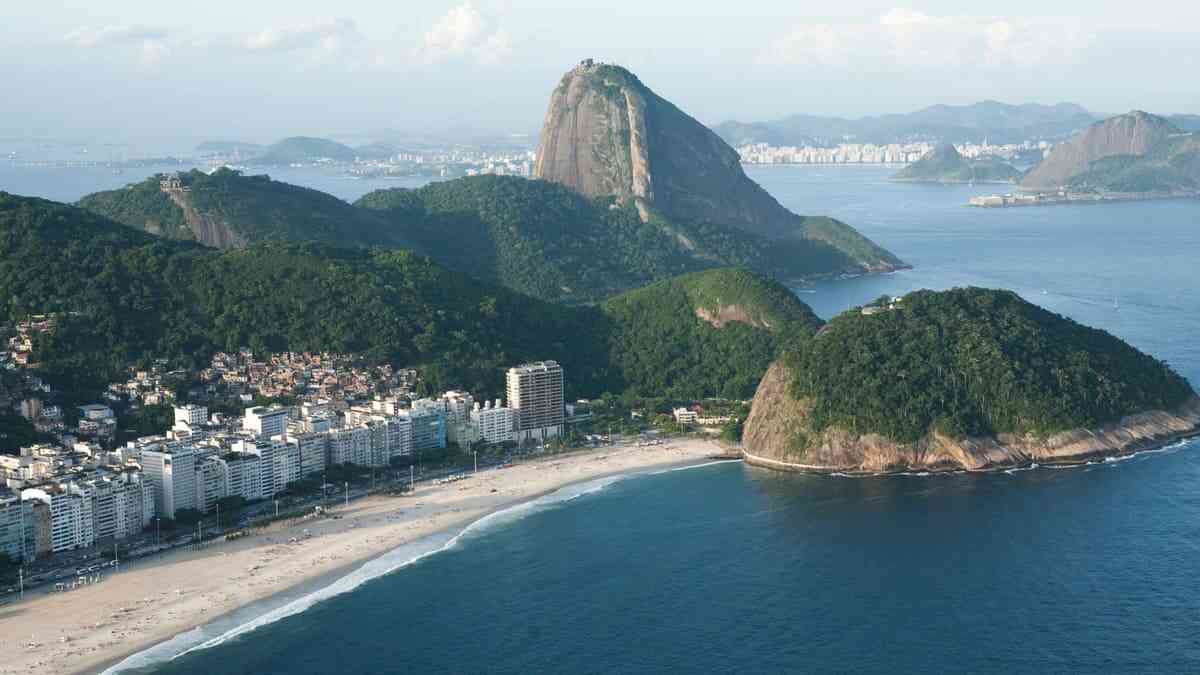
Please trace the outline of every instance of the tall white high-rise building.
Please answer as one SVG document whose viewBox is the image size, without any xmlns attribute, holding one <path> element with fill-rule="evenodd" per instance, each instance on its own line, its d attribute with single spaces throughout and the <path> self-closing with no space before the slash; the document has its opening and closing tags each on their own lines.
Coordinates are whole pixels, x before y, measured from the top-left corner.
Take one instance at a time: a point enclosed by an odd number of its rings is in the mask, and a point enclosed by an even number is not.
<svg viewBox="0 0 1200 675">
<path fill-rule="evenodd" d="M 544 440 L 562 433 L 565 420 L 563 393 L 563 371 L 556 361 L 542 361 L 509 368 L 506 374 L 508 405 L 516 411 L 517 441 Z"/>
<path fill-rule="evenodd" d="M 197 502 L 197 452 L 195 446 L 180 444 L 173 446 L 160 446 L 142 451 L 141 460 L 144 476 L 154 490 L 156 513 L 162 517 L 174 519 L 177 512 L 186 509 L 199 509 Z"/>
</svg>

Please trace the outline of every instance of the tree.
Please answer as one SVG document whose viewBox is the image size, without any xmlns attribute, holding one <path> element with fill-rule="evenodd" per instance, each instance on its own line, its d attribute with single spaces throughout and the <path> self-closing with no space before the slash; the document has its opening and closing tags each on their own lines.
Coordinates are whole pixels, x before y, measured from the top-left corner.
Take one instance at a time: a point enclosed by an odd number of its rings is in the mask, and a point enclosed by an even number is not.
<svg viewBox="0 0 1200 675">
<path fill-rule="evenodd" d="M 219 508 L 220 520 L 217 524 L 221 527 L 228 526 L 238 522 L 242 510 L 246 503 L 245 498 L 239 495 L 233 495 L 221 498 L 216 502 Z"/>
</svg>

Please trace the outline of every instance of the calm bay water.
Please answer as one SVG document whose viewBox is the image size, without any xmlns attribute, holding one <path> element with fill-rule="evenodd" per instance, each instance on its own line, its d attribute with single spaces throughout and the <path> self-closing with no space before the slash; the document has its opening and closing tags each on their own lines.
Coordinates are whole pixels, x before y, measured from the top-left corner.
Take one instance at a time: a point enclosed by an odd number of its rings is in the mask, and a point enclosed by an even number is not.
<svg viewBox="0 0 1200 675">
<path fill-rule="evenodd" d="M 444 536 L 396 556 L 445 549 L 293 615 L 145 670 L 164 673 L 495 672 L 828 672 L 1119 673 L 1200 672 L 1200 444 L 1190 443 L 1120 461 L 1062 470 L 1043 469 L 1005 474 L 850 479 L 779 474 L 731 463 L 579 487 L 475 527 L 449 543 Z M 968 285 L 1009 288 L 1052 310 L 1112 332 L 1171 364 L 1200 386 L 1200 298 L 1195 282 L 1200 243 L 1200 201 L 1183 201 L 997 210 L 966 209 L 966 198 L 990 189 L 887 184 L 888 168 L 775 168 L 752 169 L 751 175 L 791 209 L 840 217 L 915 266 L 910 272 L 816 284 L 796 291 L 824 317 L 887 293 Z M 325 189 L 351 200 L 372 187 L 301 174 L 278 178 Z M 192 638 L 214 637 L 252 617 L 253 610 Z M 71 199 L 81 196 L 15 189 L 0 171 L 0 189 Z"/>
</svg>

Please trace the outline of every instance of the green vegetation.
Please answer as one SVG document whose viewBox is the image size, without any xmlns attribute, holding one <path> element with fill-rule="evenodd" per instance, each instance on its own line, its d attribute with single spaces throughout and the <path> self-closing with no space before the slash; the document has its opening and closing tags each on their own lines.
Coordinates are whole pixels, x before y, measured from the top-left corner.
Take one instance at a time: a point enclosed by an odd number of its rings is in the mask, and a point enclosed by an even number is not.
<svg viewBox="0 0 1200 675">
<path fill-rule="evenodd" d="M 20 447 L 31 445 L 36 442 L 38 438 L 37 431 L 30 422 L 19 415 L 8 412 L 0 412 L 0 454 L 16 454 Z"/>
<path fill-rule="evenodd" d="M 942 182 L 947 183 L 1004 182 L 1014 183 L 1020 180 L 1022 173 L 997 157 L 986 157 L 972 160 L 962 156 L 952 144 L 946 144 L 938 147 L 928 153 L 918 161 L 906 167 L 892 177 L 892 180 L 907 182 Z"/>
<path fill-rule="evenodd" d="M 1144 155 L 1119 155 L 1107 157 L 1091 163 L 1087 171 L 1072 177 L 1067 185 L 1073 189 L 1106 192 L 1146 192 L 1200 189 L 1200 135 L 1194 134 L 1185 136 L 1173 136 Z"/>
<path fill-rule="evenodd" d="M 172 426 L 174 422 L 173 408 L 169 405 L 150 405 L 134 408 L 124 413 L 119 414 L 118 442 L 122 442 L 140 437 L 161 433 Z"/>
<path fill-rule="evenodd" d="M 1140 352 L 1106 332 L 1081 325 L 1029 303 L 1010 292 L 971 288 L 943 292 L 919 291 L 906 296 L 895 308 L 868 315 L 852 310 L 833 319 L 814 337 L 798 340 L 785 355 L 793 376 L 791 396 L 812 406 L 805 426 L 814 433 L 833 426 L 858 434 L 877 433 L 900 442 L 913 442 L 933 430 L 956 438 L 1007 433 L 1045 435 L 1073 428 L 1092 428 L 1136 412 L 1174 407 L 1194 395 L 1188 383 L 1162 362 Z"/>
<path fill-rule="evenodd" d="M 354 208 L 345 202 L 323 192 L 272 180 L 266 175 L 246 176 L 237 171 L 223 168 L 209 174 L 196 170 L 180 174 L 181 183 L 189 189 L 180 195 L 193 210 L 190 215 L 159 188 L 160 175 L 122 189 L 88 195 L 78 202 L 79 206 L 116 221 L 169 238 L 198 240 L 211 245 L 228 246 L 232 243 L 253 243 L 265 241 L 319 241 L 343 246 L 380 245 L 405 246 L 406 242 L 373 213 Z"/>
<path fill-rule="evenodd" d="M 155 175 L 139 183 L 131 184 L 121 189 L 95 193 L 85 196 L 76 205 L 113 220 L 165 237 L 175 239 L 195 239 L 194 235 L 188 224 L 184 211 L 165 193 L 161 191 L 159 182 L 162 176 Z M 197 170 L 185 175 L 189 183 L 203 174 Z"/>
<path fill-rule="evenodd" d="M 249 346 L 257 351 L 328 350 L 363 354 L 369 360 L 419 367 L 429 388 L 460 386 L 479 392 L 498 392 L 502 366 L 530 359 L 556 358 L 568 369 L 571 394 L 595 393 L 604 377 L 593 372 L 593 365 L 604 363 L 604 328 L 593 326 L 597 313 L 539 302 L 503 289 L 491 288 L 444 269 L 410 251 L 336 249 L 313 244 L 264 244 L 233 251 L 218 251 L 183 242 L 156 239 L 84 211 L 46 201 L 0 194 L 0 322 L 40 312 L 66 313 L 54 334 L 37 342 L 35 356 L 45 377 L 67 391 L 92 392 L 123 374 L 125 368 L 162 355 L 195 367 L 208 361 L 213 351 Z"/>
<path fill-rule="evenodd" d="M 713 397 L 743 399 L 751 397 L 768 365 L 777 357 L 782 336 L 810 335 L 820 324 L 820 320 L 784 286 L 751 272 L 738 269 L 719 269 L 682 276 L 624 294 L 606 302 L 601 308 L 610 319 L 609 358 L 628 395 L 640 397 L 661 396 L 685 400 Z"/>
<path fill-rule="evenodd" d="M 216 350 L 232 351 L 245 346 L 259 352 L 322 350 L 361 354 L 369 362 L 385 362 L 421 369 L 423 386 L 434 392 L 458 386 L 481 394 L 501 392 L 502 368 L 525 360 L 556 359 L 567 371 L 567 397 L 594 396 L 604 391 L 681 399 L 749 397 L 780 346 L 780 336 L 811 333 L 821 322 L 782 285 L 744 269 L 712 269 L 668 280 L 613 298 L 600 307 L 558 305 L 474 281 L 409 251 L 397 249 L 340 249 L 318 244 L 267 243 L 226 251 L 152 237 L 72 206 L 0 194 L 0 324 L 36 313 L 59 313 L 58 329 L 34 343 L 40 375 L 68 393 L 68 404 L 95 396 L 104 385 L 125 376 L 125 369 L 163 357 L 182 367 L 202 367 Z M 144 408 L 122 416 L 122 429 L 134 433 L 162 428 L 166 409 Z"/>
<path fill-rule="evenodd" d="M 660 227 L 642 223 L 633 208 L 610 208 L 610 200 L 592 200 L 557 184 L 511 177 L 480 176 L 431 184 L 418 190 L 398 189 L 374 191 L 355 203 L 366 210 L 382 212 L 396 232 L 416 243 L 417 248 L 449 267 L 542 299 L 572 302 L 593 302 L 658 279 L 718 264 L 693 254 Z"/>
<path fill-rule="evenodd" d="M 308 137 L 290 137 L 268 146 L 262 155 L 253 160 L 254 164 L 267 165 L 286 165 L 294 163 L 306 163 L 326 159 L 342 162 L 353 161 L 357 154 L 353 148 L 328 139 Z"/>
</svg>

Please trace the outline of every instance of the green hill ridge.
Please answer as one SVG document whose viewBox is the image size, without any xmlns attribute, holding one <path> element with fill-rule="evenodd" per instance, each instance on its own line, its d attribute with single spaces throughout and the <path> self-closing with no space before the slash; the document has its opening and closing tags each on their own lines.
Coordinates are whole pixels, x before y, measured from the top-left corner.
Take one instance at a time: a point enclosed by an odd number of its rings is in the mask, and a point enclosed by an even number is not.
<svg viewBox="0 0 1200 675">
<path fill-rule="evenodd" d="M 257 352 L 318 350 L 358 353 L 373 361 L 419 368 L 430 389 L 462 387 L 481 392 L 500 392 L 501 368 L 528 359 L 556 359 L 565 366 L 569 394 L 590 396 L 605 392 L 655 395 L 658 388 L 680 397 L 749 396 L 768 363 L 777 356 L 775 335 L 810 330 L 816 321 L 807 307 L 776 282 L 746 270 L 711 269 L 617 297 L 604 307 L 555 304 L 473 279 L 408 250 L 385 248 L 340 248 L 318 243 L 268 242 L 223 250 L 153 236 L 79 208 L 0 192 L 0 297 L 5 298 L 0 324 L 39 312 L 64 315 L 55 334 L 39 343 L 35 356 L 46 379 L 70 391 L 95 395 L 103 385 L 123 375 L 126 367 L 162 357 L 193 367 L 206 363 L 212 352 L 249 346 Z M 682 339 L 678 344 L 662 345 L 654 326 Z M 632 347 L 645 351 L 634 360 L 626 351 Z M 703 312 L 715 312 L 719 321 L 701 319 Z"/>
<path fill-rule="evenodd" d="M 320 191 L 273 180 L 267 175 L 248 176 L 226 167 L 209 174 L 194 169 L 177 175 L 183 189 L 164 191 L 159 183 L 167 176 L 159 174 L 120 189 L 94 193 L 77 202 L 78 206 L 121 223 L 167 238 L 192 240 L 218 248 L 235 248 L 266 241 L 316 241 L 346 246 L 365 245 L 407 246 L 407 242 L 372 212 L 356 209 L 344 201 Z"/>
<path fill-rule="evenodd" d="M 969 159 L 962 156 L 952 144 L 944 144 L 939 146 L 891 177 L 892 181 L 905 182 L 957 183 L 1014 183 L 1020 180 L 1022 173 L 998 158 L 992 157 Z"/>
</svg>

